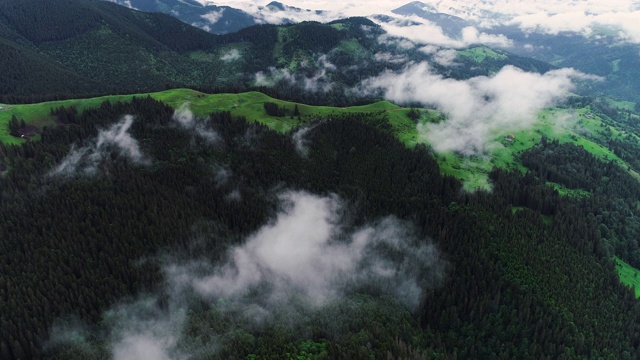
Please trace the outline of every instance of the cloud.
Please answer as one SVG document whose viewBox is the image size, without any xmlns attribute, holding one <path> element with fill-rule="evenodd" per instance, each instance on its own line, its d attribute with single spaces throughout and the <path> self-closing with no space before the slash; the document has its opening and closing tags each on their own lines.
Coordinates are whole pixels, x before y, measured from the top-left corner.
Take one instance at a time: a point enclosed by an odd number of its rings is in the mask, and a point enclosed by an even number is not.
<svg viewBox="0 0 640 360">
<path fill-rule="evenodd" d="M 365 288 L 393 295 L 410 309 L 415 310 L 421 301 L 425 290 L 438 285 L 444 275 L 444 263 L 435 247 L 416 238 L 414 234 L 404 223 L 393 217 L 387 217 L 373 224 L 354 231 L 346 231 L 337 214 L 342 213 L 341 201 L 335 197 L 320 197 L 302 192 L 288 192 L 280 195 L 283 208 L 274 221 L 264 226 L 245 241 L 243 245 L 232 248 L 225 264 L 214 266 L 206 263 L 192 263 L 184 266 L 174 265 L 167 268 L 167 276 L 173 288 L 187 287 L 212 300 L 220 298 L 247 303 L 260 299 L 260 307 L 268 311 L 270 306 L 283 306 L 293 298 L 304 300 L 314 306 L 322 306 L 343 296 L 351 290 Z"/>
<path fill-rule="evenodd" d="M 92 357 L 99 352 L 96 346 L 104 345 L 114 360 L 189 359 L 215 354 L 224 344 L 225 339 L 232 339 L 245 326 L 253 330 L 272 325 L 300 328 L 312 317 L 337 302 L 349 301 L 351 294 L 364 292 L 375 296 L 392 296 L 411 311 L 417 310 L 427 290 L 438 287 L 444 279 L 446 264 L 436 247 L 427 240 L 417 237 L 411 225 L 392 216 L 386 217 L 368 225 L 357 228 L 350 227 L 342 217 L 346 210 L 338 196 L 317 196 L 305 192 L 287 191 L 279 195 L 280 210 L 274 218 L 238 245 L 229 248 L 227 258 L 215 264 L 205 258 L 179 258 L 168 256 L 162 259 L 165 285 L 159 294 L 141 296 L 113 307 L 103 315 L 100 333 L 90 334 L 98 343 L 87 344 L 88 331 L 74 322 L 51 329 L 64 334 L 51 334 L 57 345 L 64 344 Z M 223 320 L 196 339 L 188 335 L 189 316 L 205 308 L 208 314 L 234 320 Z M 200 229 L 194 229 L 203 242 L 216 237 L 215 224 L 203 224 Z"/>
<path fill-rule="evenodd" d="M 587 36 L 597 34 L 596 28 L 604 27 L 620 31 L 617 37 L 636 43 L 640 43 L 640 11 L 624 12 L 609 12 L 598 14 L 594 14 L 581 11 L 575 11 L 555 14 L 543 11 L 516 16 L 508 22 L 519 25 L 524 30 L 555 34 L 566 31 L 577 32 Z"/>
<path fill-rule="evenodd" d="M 433 60 L 437 63 L 443 66 L 450 66 L 455 64 L 455 62 L 454 62 L 457 57 L 457 50 L 453 50 L 449 49 L 451 50 L 441 50 L 437 51 L 433 57 Z"/>
<path fill-rule="evenodd" d="M 640 43 L 640 6 L 636 0 L 585 0 L 577 1 L 555 0 L 528 0 L 516 1 L 508 0 L 478 1 L 472 2 L 464 0 L 443 0 L 429 3 L 429 7 L 439 12 L 457 16 L 485 27 L 509 23 L 520 25 L 523 29 L 553 33 L 569 30 L 584 34 L 593 34 L 596 28 L 603 26 L 621 30 L 618 36 L 621 40 Z M 257 0 L 250 1 L 218 0 L 216 4 L 239 8 L 257 17 L 260 22 L 281 23 L 287 19 L 297 22 L 306 21 L 315 21 L 326 22 L 351 16 L 368 16 L 379 14 L 395 16 L 391 11 L 409 2 L 408 0 L 362 0 L 345 2 L 326 0 L 290 0 L 284 2 L 290 6 L 323 11 L 319 13 L 315 11 L 271 11 L 261 6 L 264 2 Z M 412 33 L 403 31 L 403 35 L 420 36 L 419 31 L 426 31 L 436 37 L 436 44 L 445 45 L 446 38 L 442 37 L 437 30 L 428 25 L 423 27 L 414 27 Z M 491 41 L 499 40 L 496 46 L 500 46 L 501 39 L 491 39 Z M 479 34 L 479 40 L 488 40 Z M 488 42 L 474 42 L 490 45 Z M 472 39 L 467 37 L 466 43 Z M 433 42 L 420 42 L 424 44 Z"/>
<path fill-rule="evenodd" d="M 298 86 L 309 92 L 329 92 L 334 86 L 330 78 L 330 72 L 337 70 L 336 66 L 329 62 L 326 55 L 320 55 L 315 62 L 315 70 L 312 71 L 312 75 L 308 76 L 301 73 L 290 72 L 290 69 L 270 67 L 267 73 L 262 71 L 255 74 L 255 86 L 263 86 L 272 87 L 281 82 L 285 82 L 292 86 Z M 300 66 L 302 69 L 311 67 L 311 64 L 303 62 Z"/>
<path fill-rule="evenodd" d="M 447 115 L 447 120 L 438 124 L 430 123 L 418 126 L 419 131 L 425 139 L 429 141 L 436 151 L 456 151 L 468 155 L 477 154 L 490 150 L 494 139 L 502 134 L 529 128 L 537 121 L 537 113 L 542 109 L 567 96 L 575 86 L 575 80 L 595 80 L 596 77 L 587 75 L 572 69 L 562 69 L 550 71 L 544 74 L 530 73 L 511 66 L 506 66 L 497 73 L 489 77 L 482 76 L 466 80 L 448 79 L 431 72 L 429 65 L 423 62 L 410 64 L 398 72 L 387 71 L 362 83 L 360 89 L 366 92 L 381 91 L 386 99 L 401 103 L 420 103 L 434 106 Z"/>
<path fill-rule="evenodd" d="M 209 13 L 200 16 L 205 20 L 207 20 L 210 24 L 214 24 L 218 22 L 222 17 L 224 14 L 225 8 L 221 8 L 221 9 L 209 12 Z"/>
<path fill-rule="evenodd" d="M 134 119 L 133 115 L 125 115 L 120 121 L 109 128 L 105 130 L 100 130 L 97 137 L 87 145 L 80 148 L 73 146 L 70 152 L 55 169 L 48 173 L 52 176 L 73 176 L 79 173 L 86 175 L 95 175 L 101 163 L 107 160 L 110 154 L 115 150 L 120 157 L 126 158 L 137 164 L 146 164 L 148 162 L 143 155 L 136 140 L 129 134 L 129 130 L 133 123 Z"/>
<path fill-rule="evenodd" d="M 508 47 L 512 46 L 512 41 L 503 35 L 494 35 L 481 32 L 474 26 L 468 26 L 463 28 L 458 38 L 452 38 L 446 35 L 441 27 L 435 24 L 415 16 L 409 17 L 412 21 L 411 25 L 406 25 L 406 19 L 402 18 L 387 22 L 380 22 L 381 27 L 387 32 L 388 36 L 392 36 L 407 39 L 415 43 L 424 45 L 429 44 L 450 48 L 463 48 L 478 44 L 501 47 Z"/>
<path fill-rule="evenodd" d="M 191 131 L 203 139 L 210 144 L 215 144 L 221 141 L 220 136 L 211 128 L 207 127 L 206 120 L 196 118 L 189 107 L 189 103 L 185 102 L 178 108 L 174 112 L 172 119 L 183 128 Z"/>
<path fill-rule="evenodd" d="M 146 298 L 127 304 L 122 304 L 107 312 L 102 321 L 111 326 L 110 350 L 114 360 L 166 360 L 186 358 L 180 355 L 177 349 L 178 340 L 180 339 L 183 326 L 186 316 L 184 309 L 173 309 L 169 311 L 162 311 L 158 305 L 156 298 Z"/>
<path fill-rule="evenodd" d="M 220 60 L 227 62 L 231 62 L 237 60 L 241 58 L 241 55 L 238 49 L 232 49 L 221 56 Z"/>
<path fill-rule="evenodd" d="M 309 141 L 307 137 L 310 131 L 312 131 L 317 125 L 313 125 L 309 126 L 302 127 L 296 130 L 291 136 L 296 150 L 300 156 L 305 157 L 309 154 Z"/>
<path fill-rule="evenodd" d="M 407 56 L 402 54 L 392 54 L 388 52 L 376 52 L 378 53 L 374 54 L 374 59 L 379 62 L 384 62 L 396 64 L 399 64 L 407 62 L 408 60 Z"/>
</svg>

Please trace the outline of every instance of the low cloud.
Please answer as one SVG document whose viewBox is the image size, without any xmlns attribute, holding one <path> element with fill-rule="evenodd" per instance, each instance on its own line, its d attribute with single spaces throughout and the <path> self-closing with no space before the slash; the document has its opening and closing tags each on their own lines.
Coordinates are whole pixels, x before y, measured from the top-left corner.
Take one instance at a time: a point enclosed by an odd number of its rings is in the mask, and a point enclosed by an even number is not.
<svg viewBox="0 0 640 360">
<path fill-rule="evenodd" d="M 178 342 L 182 336 L 182 332 L 186 318 L 186 308 L 172 307 L 176 304 L 171 304 L 169 309 L 163 310 L 158 304 L 157 298 L 153 297 L 139 299 L 135 302 L 122 304 L 107 312 L 104 317 L 103 322 L 109 326 L 110 332 L 109 342 L 111 355 L 114 360 L 159 360 L 182 359 L 189 358 L 178 347 Z"/>
<path fill-rule="evenodd" d="M 143 155 L 136 140 L 129 134 L 129 130 L 134 121 L 133 115 L 125 115 L 120 121 L 109 128 L 105 130 L 100 130 L 97 137 L 90 141 L 90 143 L 80 148 L 73 146 L 70 152 L 54 170 L 50 171 L 49 175 L 54 176 L 74 176 L 78 174 L 89 175 L 95 175 L 98 171 L 99 166 L 108 159 L 110 154 L 115 151 L 120 156 L 138 164 L 146 164 L 148 162 Z"/>
<path fill-rule="evenodd" d="M 214 24 L 218 22 L 222 17 L 224 14 L 225 9 L 221 7 L 221 9 L 207 13 L 208 14 L 201 15 L 201 19 L 202 18 L 205 20 L 210 24 Z"/>
<path fill-rule="evenodd" d="M 270 306 L 282 306 L 293 298 L 303 299 L 313 305 L 322 306 L 343 296 L 351 290 L 364 288 L 392 295 L 414 311 L 422 299 L 425 290 L 438 285 L 444 276 L 444 263 L 435 247 L 427 242 L 419 240 L 404 223 L 393 217 L 384 218 L 376 223 L 354 231 L 346 231 L 337 214 L 342 213 L 341 201 L 335 197 L 320 197 L 301 192 L 286 192 L 279 197 L 284 207 L 273 222 L 263 227 L 247 239 L 244 244 L 231 249 L 226 263 L 215 266 L 205 262 L 171 266 L 167 268 L 168 279 L 174 288 L 186 287 L 194 290 L 203 296 L 215 300 L 221 298 L 247 303 L 260 299 L 260 307 L 267 311 Z"/>
<path fill-rule="evenodd" d="M 496 35 L 480 32 L 475 26 L 469 26 L 462 29 L 460 36 L 456 38 L 452 38 L 446 35 L 441 27 L 433 23 L 415 16 L 411 17 L 412 25 L 406 26 L 406 19 L 399 19 L 388 22 L 380 22 L 381 27 L 391 36 L 407 39 L 415 43 L 425 45 L 430 44 L 450 48 L 463 48 L 480 44 L 489 46 L 504 47 L 508 47 L 512 46 L 512 41 L 503 35 Z"/>
<path fill-rule="evenodd" d="M 330 79 L 330 72 L 337 70 L 336 66 L 329 62 L 326 55 L 321 55 L 316 60 L 315 70 L 311 76 L 304 75 L 300 73 L 291 72 L 290 69 L 270 67 L 267 73 L 262 71 L 255 74 L 255 86 L 263 86 L 272 87 L 281 82 L 285 82 L 293 86 L 298 86 L 309 92 L 329 92 L 334 86 Z M 301 68 L 306 68 L 311 65 L 302 63 Z"/>
<path fill-rule="evenodd" d="M 440 50 L 435 53 L 433 57 L 434 62 L 435 62 L 440 65 L 445 66 L 450 66 L 455 65 L 455 60 L 457 57 L 457 50 L 453 50 L 449 49 L 451 50 Z"/>
<path fill-rule="evenodd" d="M 406 55 L 402 54 L 394 54 L 387 52 L 379 52 L 375 54 L 374 55 L 374 59 L 379 62 L 384 62 L 396 64 L 402 64 L 408 61 L 408 59 Z"/>
<path fill-rule="evenodd" d="M 291 135 L 293 143 L 297 152 L 300 156 L 304 157 L 308 156 L 309 150 L 309 143 L 308 134 L 318 125 L 312 125 L 310 126 L 305 126 L 298 129 Z"/>
<path fill-rule="evenodd" d="M 246 238 L 242 244 L 229 248 L 226 260 L 215 264 L 203 257 L 197 259 L 164 257 L 165 288 L 157 296 L 141 296 L 137 300 L 121 303 L 105 313 L 101 322 L 102 332 L 94 335 L 115 360 L 176 359 L 198 358 L 216 353 L 228 338 L 232 338 L 239 327 L 247 325 L 250 330 L 272 325 L 296 328 L 335 301 L 348 300 L 351 294 L 364 292 L 377 296 L 391 295 L 410 310 L 417 310 L 427 291 L 440 285 L 444 279 L 446 264 L 436 247 L 427 240 L 418 237 L 410 224 L 391 216 L 355 229 L 346 224 L 341 216 L 347 211 L 337 196 L 318 196 L 303 192 L 290 191 L 279 194 L 280 210 L 274 219 Z M 214 313 L 234 320 L 215 329 L 211 328 L 196 339 L 189 336 L 186 329 L 190 313 L 198 313 L 193 307 L 209 309 Z M 81 325 L 53 329 L 65 334 L 57 344 L 75 345 L 83 343 L 87 333 Z M 219 235 L 205 225 L 198 233 L 204 242 Z"/>
<path fill-rule="evenodd" d="M 482 76 L 466 80 L 449 79 L 432 73 L 428 63 L 411 63 L 401 71 L 397 72 L 388 71 L 364 81 L 361 85 L 361 90 L 368 92 L 380 91 L 386 99 L 401 103 L 420 103 L 434 106 L 446 115 L 447 119 L 440 123 L 430 123 L 418 125 L 418 130 L 425 139 L 430 142 L 436 151 L 455 151 L 468 155 L 472 155 L 490 151 L 496 138 L 507 133 L 530 128 L 537 120 L 537 112 L 551 105 L 567 96 L 574 89 L 576 80 L 593 80 L 598 79 L 569 68 L 550 71 L 544 74 L 530 73 L 511 66 L 506 66 L 490 77 Z"/>
<path fill-rule="evenodd" d="M 640 11 L 624 12 L 606 12 L 598 14 L 590 13 L 583 11 L 575 11 L 556 14 L 544 11 L 515 16 L 509 23 L 518 25 L 524 30 L 555 34 L 566 31 L 577 32 L 587 36 L 591 36 L 598 33 L 596 30 L 603 27 L 618 31 L 618 37 L 625 40 L 636 43 L 640 43 Z"/>
<path fill-rule="evenodd" d="M 220 136 L 212 129 L 207 126 L 207 119 L 197 119 L 189 107 L 189 103 L 185 102 L 180 107 L 175 110 L 172 119 L 184 129 L 191 131 L 198 136 L 210 144 L 215 144 L 221 141 Z"/>
<path fill-rule="evenodd" d="M 508 23 L 518 25 L 525 30 L 546 32 L 554 34 L 560 31 L 570 30 L 587 35 L 597 33 L 596 29 L 603 26 L 620 30 L 617 36 L 622 40 L 640 43 L 640 6 L 636 0 L 612 0 L 608 1 L 596 0 L 567 1 L 561 0 L 526 0 L 522 1 L 502 0 L 472 2 L 464 0 L 443 0 L 428 3 L 427 7 L 432 11 L 454 15 L 485 27 L 489 27 Z M 257 17 L 258 21 L 270 23 L 281 23 L 287 20 L 296 22 L 307 21 L 316 21 L 325 22 L 351 16 L 368 16 L 376 14 L 397 16 L 390 11 L 406 4 L 409 0 L 364 0 L 343 2 L 326 0 L 287 0 L 288 5 L 324 11 L 320 12 L 312 11 L 275 11 L 267 10 L 256 1 L 217 0 L 216 4 L 240 8 Z M 441 36 L 440 31 L 425 23 L 425 26 L 409 28 L 413 30 L 392 29 L 392 33 L 396 31 L 403 31 L 396 36 L 423 37 L 422 44 L 437 44 L 447 47 L 451 40 Z M 479 32 L 476 44 L 503 46 L 505 38 L 492 38 Z M 422 35 L 421 31 L 436 39 L 431 42 Z M 474 34 L 467 34 L 466 42 L 471 41 Z M 207 0 L 199 0 L 205 4 Z"/>
<path fill-rule="evenodd" d="M 237 60 L 241 58 L 241 55 L 239 51 L 240 50 L 234 49 L 231 50 L 222 55 L 220 59 L 225 62 L 231 62 Z"/>
</svg>

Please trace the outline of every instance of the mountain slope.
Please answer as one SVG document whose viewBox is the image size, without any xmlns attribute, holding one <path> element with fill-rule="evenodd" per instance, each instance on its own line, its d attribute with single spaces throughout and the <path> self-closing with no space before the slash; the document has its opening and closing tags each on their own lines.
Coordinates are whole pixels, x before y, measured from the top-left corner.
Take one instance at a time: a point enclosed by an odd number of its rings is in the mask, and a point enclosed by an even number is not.
<svg viewBox="0 0 640 360">
<path fill-rule="evenodd" d="M 458 66 L 441 66 L 435 57 L 416 48 L 403 48 L 397 40 L 385 40 L 383 29 L 365 18 L 350 18 L 326 24 L 311 22 L 278 26 L 272 25 L 258 25 L 225 35 L 214 35 L 181 22 L 165 14 L 135 11 L 109 2 L 89 0 L 39 1 L 2 0 L 0 4 L 0 41 L 14 60 L 2 64 L 3 74 L 10 80 L 0 84 L 0 102 L 33 102 L 45 99 L 103 94 L 145 92 L 180 87 L 235 91 L 258 87 L 270 88 L 274 95 L 304 102 L 342 104 L 358 102 L 371 94 L 354 90 L 362 80 L 386 71 L 397 71 L 410 62 L 430 62 L 434 72 L 458 79 L 491 74 L 509 64 L 534 72 L 545 72 L 552 66 L 502 51 L 499 59 L 489 58 L 480 66 L 474 61 L 460 57 Z M 33 68 L 39 69 L 32 74 L 27 71 Z"/>
<path fill-rule="evenodd" d="M 196 1 L 190 0 L 106 0 L 120 5 L 147 12 L 162 12 L 176 17 L 180 20 L 186 23 L 216 34 L 222 34 L 234 32 L 239 30 L 256 24 L 254 17 L 246 13 L 241 10 L 226 6 L 218 6 L 211 4 L 204 5 Z"/>
</svg>

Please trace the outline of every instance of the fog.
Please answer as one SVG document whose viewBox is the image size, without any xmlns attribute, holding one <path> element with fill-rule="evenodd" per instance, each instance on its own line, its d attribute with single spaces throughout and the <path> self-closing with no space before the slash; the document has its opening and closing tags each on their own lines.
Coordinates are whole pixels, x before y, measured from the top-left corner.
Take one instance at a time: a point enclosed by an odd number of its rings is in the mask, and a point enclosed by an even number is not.
<svg viewBox="0 0 640 360">
<path fill-rule="evenodd" d="M 421 136 L 431 144 L 437 152 L 455 151 L 468 155 L 475 155 L 491 150 L 497 138 L 516 131 L 530 128 L 537 120 L 538 112 L 569 95 L 576 85 L 576 80 L 596 80 L 594 76 L 587 75 L 572 69 L 558 69 L 542 74 L 526 72 L 512 66 L 506 66 L 490 77 L 481 76 L 465 80 L 448 79 L 433 73 L 426 62 L 409 64 L 398 72 L 387 71 L 362 82 L 359 90 L 370 93 L 381 92 L 386 99 L 400 103 L 418 103 L 434 106 L 446 115 L 447 119 L 440 123 L 429 123 L 417 126 Z"/>
<path fill-rule="evenodd" d="M 505 35 L 494 35 L 481 32 L 476 28 L 472 26 L 465 27 L 461 32 L 460 37 L 452 38 L 446 35 L 441 27 L 415 16 L 409 18 L 417 25 L 406 25 L 405 21 L 406 17 L 390 22 L 381 22 L 380 24 L 387 33 L 392 36 L 408 39 L 415 43 L 426 45 L 430 44 L 448 48 L 463 48 L 478 44 L 500 47 L 508 47 L 513 44 Z"/>
<path fill-rule="evenodd" d="M 309 92 L 329 92 L 334 86 L 330 78 L 329 73 L 337 70 L 336 66 L 329 62 L 326 54 L 317 56 L 313 64 L 302 62 L 299 66 L 300 70 L 311 69 L 313 74 L 309 76 L 304 75 L 299 73 L 293 72 L 285 68 L 279 69 L 271 66 L 267 72 L 260 71 L 254 75 L 256 86 L 265 86 L 272 87 L 281 82 L 285 82 L 293 86 L 298 86 Z"/>
<path fill-rule="evenodd" d="M 69 153 L 62 161 L 62 162 L 48 173 L 52 176 L 74 176 L 79 174 L 86 175 L 95 175 L 98 171 L 100 165 L 108 159 L 112 151 L 116 151 L 119 156 L 138 164 L 146 164 L 148 161 L 141 152 L 137 140 L 132 137 L 129 130 L 134 121 L 133 115 L 125 115 L 119 122 L 114 124 L 107 129 L 99 131 L 98 135 L 87 144 L 79 148 L 74 144 Z"/>
<path fill-rule="evenodd" d="M 172 119 L 181 127 L 191 132 L 204 140 L 210 144 L 215 144 L 221 141 L 220 137 L 214 130 L 207 126 L 208 119 L 199 119 L 195 117 L 189 106 L 190 106 L 187 101 L 175 110 Z"/>
<path fill-rule="evenodd" d="M 564 30 L 575 31 L 589 36 L 598 34 L 597 28 L 604 26 L 619 31 L 618 36 L 621 40 L 640 43 L 640 5 L 636 0 L 612 0 L 608 1 L 594 0 L 567 1 L 563 0 L 498 0 L 488 1 L 440 0 L 435 2 L 423 1 L 429 10 L 454 15 L 488 28 L 500 24 L 512 24 L 520 26 L 523 30 L 543 32 L 554 34 Z M 304 9 L 325 10 L 319 14 L 314 11 L 295 12 L 291 11 L 267 11 L 262 7 L 269 2 L 259 0 L 247 1 L 225 0 L 208 1 L 210 2 L 242 9 L 254 15 L 262 22 L 281 23 L 287 18 L 297 22 L 308 20 L 326 22 L 351 16 L 368 16 L 378 14 L 394 15 L 390 11 L 412 1 L 407 0 L 361 0 L 344 2 L 327 0 L 295 0 L 281 1 L 287 5 Z M 437 37 L 438 32 L 426 26 L 421 29 Z M 414 28 L 414 35 L 419 28 Z M 203 3 L 207 0 L 198 0 Z"/>
<path fill-rule="evenodd" d="M 240 50 L 234 49 L 231 50 L 222 55 L 220 59 L 225 62 L 231 62 L 237 60 L 241 58 L 241 55 L 239 51 Z"/>
<path fill-rule="evenodd" d="M 142 359 L 186 359 L 217 351 L 221 339 L 242 323 L 258 328 L 276 323 L 280 326 L 293 327 L 329 305 L 347 299 L 356 292 L 366 292 L 376 296 L 391 296 L 412 311 L 417 311 L 427 291 L 439 286 L 445 278 L 446 262 L 428 239 L 418 237 L 411 224 L 390 216 L 356 228 L 347 221 L 349 210 L 337 196 L 320 196 L 298 191 L 285 191 L 278 195 L 279 210 L 271 220 L 235 246 L 230 247 L 222 260 L 214 261 L 205 253 L 196 258 L 181 258 L 168 254 L 160 257 L 166 284 L 158 294 L 140 295 L 137 299 L 124 301 L 105 313 L 101 322 L 102 331 L 92 334 L 105 344 L 115 360 Z M 225 328 L 206 334 L 210 341 L 198 342 L 188 338 L 185 329 L 191 307 L 205 302 L 221 314 L 227 313 L 235 320 Z M 75 344 L 68 339 L 90 336 L 81 326 L 57 327 L 59 343 Z M 200 241 L 216 241 L 216 234 L 199 231 Z M 337 323 L 341 319 L 326 319 Z"/>
<path fill-rule="evenodd" d="M 311 304 L 321 306 L 342 296 L 351 290 L 366 287 L 393 295 L 410 309 L 415 310 L 422 298 L 424 290 L 436 286 L 444 277 L 444 263 L 433 245 L 417 239 L 408 225 L 393 217 L 385 218 L 367 226 L 351 231 L 345 229 L 338 215 L 345 209 L 337 197 L 320 197 L 302 192 L 286 192 L 279 196 L 283 208 L 274 220 L 246 239 L 243 245 L 230 249 L 226 263 L 216 265 L 201 261 L 184 265 L 173 265 L 166 268 L 168 280 L 176 288 L 187 287 L 210 299 L 229 298 L 244 302 L 259 293 L 263 308 L 273 304 L 280 306 L 293 296 L 299 299 L 301 295 Z"/>
</svg>

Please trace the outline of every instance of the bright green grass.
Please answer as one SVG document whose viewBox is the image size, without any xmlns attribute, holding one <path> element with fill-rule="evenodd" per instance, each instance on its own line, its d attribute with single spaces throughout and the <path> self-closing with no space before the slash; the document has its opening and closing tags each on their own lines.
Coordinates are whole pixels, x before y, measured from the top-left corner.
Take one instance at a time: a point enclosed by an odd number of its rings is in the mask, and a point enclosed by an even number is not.
<svg viewBox="0 0 640 360">
<path fill-rule="evenodd" d="M 618 257 L 614 256 L 614 260 L 616 263 L 616 269 L 620 278 L 621 283 L 633 289 L 635 293 L 636 298 L 640 298 L 640 270 L 633 267 Z"/>
<path fill-rule="evenodd" d="M 458 51 L 458 55 L 464 56 L 470 58 L 479 63 L 483 61 L 488 58 L 493 59 L 499 60 L 507 58 L 507 56 L 503 54 L 498 53 L 493 50 L 486 47 L 480 46 Z"/>
<path fill-rule="evenodd" d="M 410 139 L 415 130 L 415 125 L 405 116 L 408 109 L 404 109 L 386 101 L 382 101 L 368 105 L 343 108 L 323 106 L 313 106 L 298 104 L 302 121 L 288 117 L 271 117 L 266 114 L 263 106 L 264 102 L 269 101 L 288 108 L 292 111 L 296 103 L 275 99 L 259 92 L 251 92 L 236 94 L 215 94 L 211 95 L 188 89 L 175 89 L 155 93 L 131 95 L 117 95 L 94 98 L 47 102 L 35 104 L 17 105 L 2 105 L 4 110 L 0 110 L 0 140 L 9 144 L 18 144 L 25 140 L 13 137 L 8 134 L 7 124 L 13 114 L 28 123 L 39 126 L 56 125 L 50 114 L 51 108 L 76 106 L 79 111 L 89 108 L 98 107 L 104 100 L 125 102 L 130 100 L 135 96 L 150 96 L 175 108 L 187 103 L 196 116 L 203 116 L 216 111 L 229 111 L 235 116 L 242 116 L 251 121 L 258 121 L 277 131 L 285 132 L 314 118 L 321 117 L 329 118 L 333 115 L 338 115 L 346 113 L 371 112 L 383 111 L 388 113 L 391 124 L 398 133 Z"/>
<path fill-rule="evenodd" d="M 575 198 L 586 197 L 592 196 L 590 192 L 583 189 L 571 189 L 566 187 L 561 184 L 556 183 L 552 182 L 547 182 L 547 186 L 548 185 L 554 188 L 562 196 L 577 197 Z"/>
<path fill-rule="evenodd" d="M 608 97 L 607 102 L 611 105 L 621 110 L 635 111 L 635 102 L 627 101 L 617 101 L 613 99 L 609 98 Z"/>
<path fill-rule="evenodd" d="M 426 142 L 423 135 L 417 130 L 416 123 L 407 116 L 409 109 L 400 107 L 388 101 L 380 101 L 369 105 L 340 108 L 327 106 L 315 106 L 297 104 L 302 118 L 272 117 L 266 114 L 263 107 L 265 101 L 273 102 L 292 111 L 296 103 L 279 100 L 258 92 L 249 92 L 237 94 L 207 94 L 189 89 L 173 89 L 149 94 L 103 96 L 98 98 L 70 100 L 21 105 L 4 105 L 0 113 L 0 141 L 9 144 L 18 144 L 26 140 L 13 137 L 8 134 L 7 124 L 12 115 L 36 126 L 55 125 L 50 113 L 50 108 L 76 106 L 79 111 L 97 107 L 104 101 L 130 101 L 133 96 L 150 96 L 175 108 L 187 103 L 190 109 L 198 116 L 202 117 L 214 111 L 230 111 L 233 116 L 242 116 L 251 121 L 257 121 L 279 132 L 286 132 L 297 126 L 306 124 L 317 118 L 329 118 L 347 113 L 372 112 L 382 112 L 386 114 L 395 136 L 411 149 L 417 144 Z M 440 154 L 436 156 L 443 174 L 451 175 L 462 180 L 465 190 L 491 189 L 488 174 L 495 167 L 521 171 L 527 171 L 518 158 L 523 151 L 539 143 L 542 135 L 563 142 L 569 142 L 582 146 L 589 152 L 605 161 L 615 161 L 640 181 L 640 175 L 631 169 L 625 162 L 599 143 L 606 143 L 606 138 L 624 136 L 623 132 L 604 124 L 601 119 L 590 113 L 589 108 L 570 110 L 552 108 L 539 112 L 538 119 L 531 128 L 515 132 L 496 133 L 489 152 L 481 156 L 464 156 L 453 153 Z M 421 110 L 422 116 L 421 122 L 437 121 L 442 115 L 432 110 Z M 573 196 L 584 196 L 584 193 L 567 189 L 552 184 L 562 195 Z M 512 142 L 505 141 L 505 136 L 512 134 L 516 137 Z"/>
</svg>

